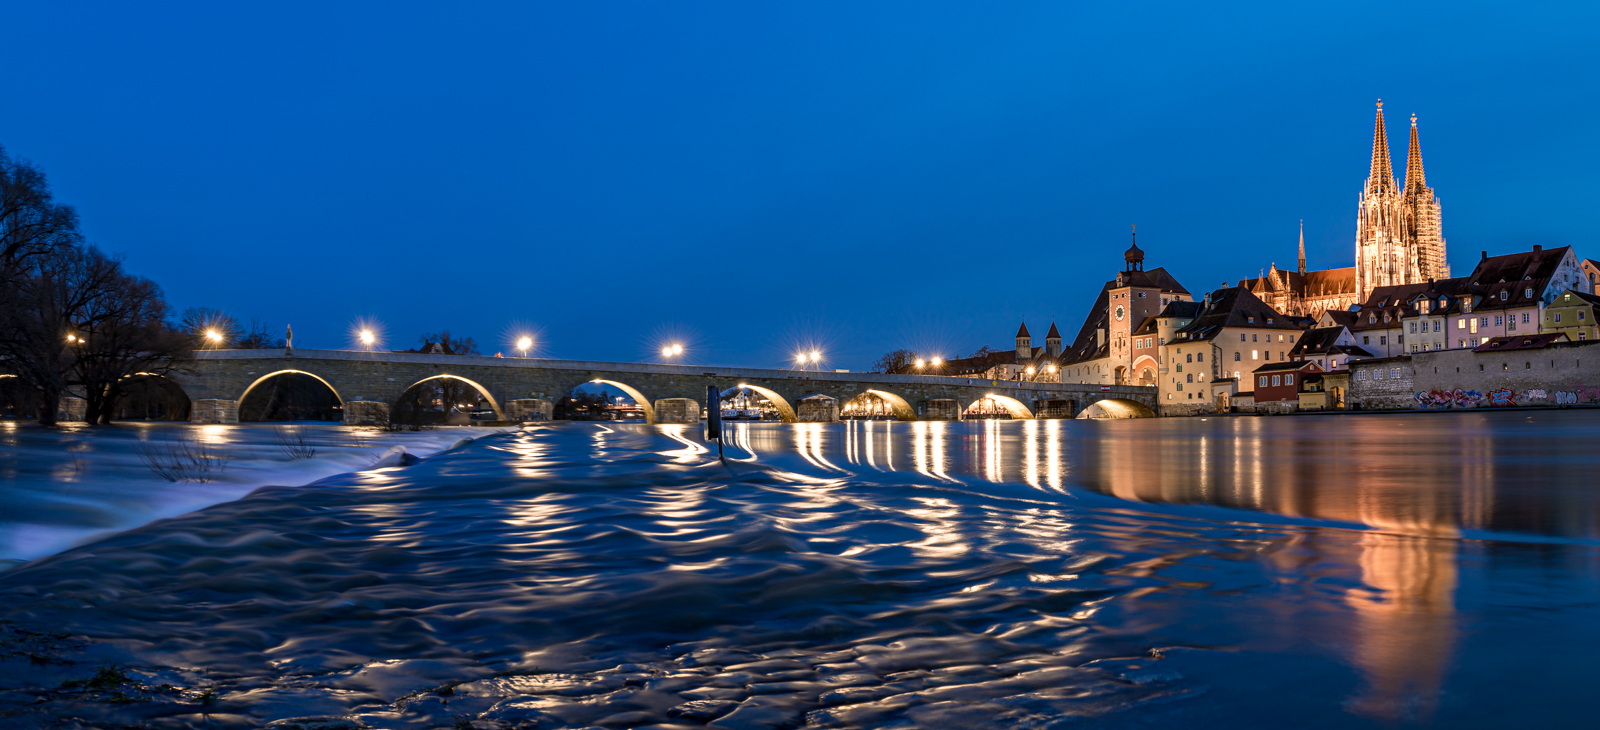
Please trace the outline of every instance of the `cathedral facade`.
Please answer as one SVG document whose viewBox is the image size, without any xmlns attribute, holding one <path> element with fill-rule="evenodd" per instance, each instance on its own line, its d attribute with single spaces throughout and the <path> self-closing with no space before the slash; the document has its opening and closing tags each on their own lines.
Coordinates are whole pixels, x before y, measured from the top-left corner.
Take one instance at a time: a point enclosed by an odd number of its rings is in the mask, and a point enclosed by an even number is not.
<svg viewBox="0 0 1600 730">
<path fill-rule="evenodd" d="M 1365 301 L 1376 287 L 1421 283 L 1449 278 L 1450 272 L 1442 229 L 1440 201 L 1426 182 L 1415 115 L 1412 116 L 1404 186 L 1398 184 L 1394 176 L 1381 100 L 1378 101 L 1369 174 L 1359 198 L 1355 242 L 1355 266 L 1308 272 L 1301 229 L 1297 271 L 1279 270 L 1275 264 L 1256 278 L 1242 280 L 1238 285 L 1250 289 L 1255 296 L 1286 315 L 1317 318 L 1326 310 L 1342 310 Z"/>
</svg>

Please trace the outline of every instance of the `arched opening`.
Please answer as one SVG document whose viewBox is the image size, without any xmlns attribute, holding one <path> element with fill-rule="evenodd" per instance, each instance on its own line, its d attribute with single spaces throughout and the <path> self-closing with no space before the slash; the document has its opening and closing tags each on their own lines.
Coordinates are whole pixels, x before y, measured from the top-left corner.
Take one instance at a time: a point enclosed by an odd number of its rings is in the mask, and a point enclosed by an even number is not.
<svg viewBox="0 0 1600 730">
<path fill-rule="evenodd" d="M 455 375 L 441 374 L 422 379 L 407 388 L 391 408 L 391 423 L 407 425 L 469 425 L 474 421 L 494 421 L 505 420 L 504 412 L 486 388 L 472 380 Z"/>
<path fill-rule="evenodd" d="M 1120 399 L 1102 399 L 1087 406 L 1076 418 L 1083 419 L 1110 419 L 1143 418 L 1155 417 L 1155 413 L 1150 407 L 1136 401 Z"/>
<path fill-rule="evenodd" d="M 793 411 L 784 400 L 774 392 L 767 389 L 742 384 L 721 393 L 721 412 L 723 421 L 774 421 L 793 422 Z M 788 419 L 784 415 L 784 409 L 789 409 Z"/>
<path fill-rule="evenodd" d="M 1228 412 L 1231 406 L 1231 396 L 1227 393 L 1218 393 L 1215 399 L 1216 408 L 1218 412 Z"/>
<path fill-rule="evenodd" d="M 785 423 L 797 422 L 798 418 L 792 404 L 776 392 L 770 389 L 746 383 L 740 383 L 738 387 L 742 389 L 747 389 L 765 398 L 776 410 L 779 420 Z"/>
<path fill-rule="evenodd" d="M 841 420 L 897 420 L 893 405 L 886 399 L 876 394 L 869 392 L 864 392 L 846 401 L 841 408 L 840 415 Z"/>
<path fill-rule="evenodd" d="M 971 403 L 963 414 L 963 420 L 1000 419 L 1034 419 L 1034 414 L 1019 400 L 1006 396 L 994 394 L 989 394 Z"/>
<path fill-rule="evenodd" d="M 116 386 L 118 396 L 112 409 L 112 420 L 150 420 L 189 421 L 191 400 L 179 385 L 164 377 L 146 373 L 138 373 L 120 380 Z"/>
<path fill-rule="evenodd" d="M 1129 381 L 1128 368 L 1125 366 L 1118 366 L 1114 371 L 1114 383 L 1117 385 L 1128 385 Z"/>
<path fill-rule="evenodd" d="M 864 392 L 885 401 L 891 408 L 896 419 L 902 421 L 913 421 L 918 420 L 917 413 L 910 403 L 897 394 L 887 391 L 875 389 L 869 389 Z"/>
<path fill-rule="evenodd" d="M 281 370 L 261 376 L 249 385 L 239 399 L 239 422 L 286 421 L 342 421 L 343 399 L 329 382 L 314 374 L 297 370 Z"/>
<path fill-rule="evenodd" d="M 647 399 L 635 389 L 624 384 L 605 380 L 595 380 L 577 386 L 554 405 L 553 418 L 557 420 L 634 422 L 655 423 L 654 412 Z"/>
<path fill-rule="evenodd" d="M 1155 371 L 1151 368 L 1147 366 L 1140 369 L 1138 375 L 1138 385 L 1152 387 L 1156 386 L 1156 378 Z"/>
</svg>

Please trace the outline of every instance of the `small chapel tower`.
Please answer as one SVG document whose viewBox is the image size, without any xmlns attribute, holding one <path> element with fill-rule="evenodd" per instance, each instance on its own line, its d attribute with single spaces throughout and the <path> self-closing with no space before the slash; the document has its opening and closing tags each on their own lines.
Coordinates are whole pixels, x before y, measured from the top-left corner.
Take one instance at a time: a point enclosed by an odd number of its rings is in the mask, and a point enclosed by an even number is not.
<svg viewBox="0 0 1600 730">
<path fill-rule="evenodd" d="M 1019 328 L 1015 338 L 1015 345 L 1017 362 L 1020 363 L 1031 360 L 1033 356 L 1032 352 L 1031 337 L 1024 321 Z"/>
</svg>

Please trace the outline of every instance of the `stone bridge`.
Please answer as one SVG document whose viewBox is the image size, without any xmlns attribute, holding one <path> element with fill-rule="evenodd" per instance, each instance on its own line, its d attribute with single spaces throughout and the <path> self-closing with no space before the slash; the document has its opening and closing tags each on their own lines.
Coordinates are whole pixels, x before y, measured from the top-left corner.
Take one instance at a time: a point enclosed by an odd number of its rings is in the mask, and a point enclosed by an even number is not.
<svg viewBox="0 0 1600 730">
<path fill-rule="evenodd" d="M 410 388 L 432 379 L 453 378 L 473 386 L 505 421 L 547 419 L 552 405 L 586 383 L 605 383 L 626 392 L 642 407 L 649 423 L 697 422 L 709 384 L 723 391 L 743 386 L 772 401 L 785 422 L 838 420 L 840 409 L 852 399 L 870 392 L 888 403 L 899 420 L 957 420 L 972 403 L 988 397 L 1007 409 L 1013 418 L 1070 418 L 1096 403 L 1098 411 L 1113 417 L 1151 417 L 1157 413 L 1157 388 L 981 380 L 941 376 L 898 375 L 681 365 L 299 349 L 197 351 L 183 370 L 168 377 L 190 397 L 192 422 L 231 423 L 238 421 L 238 406 L 251 390 L 276 376 L 292 373 L 310 375 L 327 385 L 340 400 L 348 425 L 386 422 L 389 408 Z"/>
</svg>

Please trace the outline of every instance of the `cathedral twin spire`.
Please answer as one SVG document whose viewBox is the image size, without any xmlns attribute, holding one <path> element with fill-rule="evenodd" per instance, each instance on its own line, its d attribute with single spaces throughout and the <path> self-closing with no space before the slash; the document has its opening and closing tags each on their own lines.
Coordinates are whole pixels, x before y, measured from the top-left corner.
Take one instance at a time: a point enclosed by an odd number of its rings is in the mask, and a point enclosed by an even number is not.
<svg viewBox="0 0 1600 730">
<path fill-rule="evenodd" d="M 1374 287 L 1421 282 L 1450 276 L 1441 229 L 1439 202 L 1426 183 L 1415 114 L 1411 116 L 1411 125 L 1404 188 L 1397 187 L 1392 166 L 1381 99 L 1377 102 L 1371 165 L 1360 204 L 1356 248 L 1356 264 L 1360 295 L 1363 301 Z"/>
</svg>

